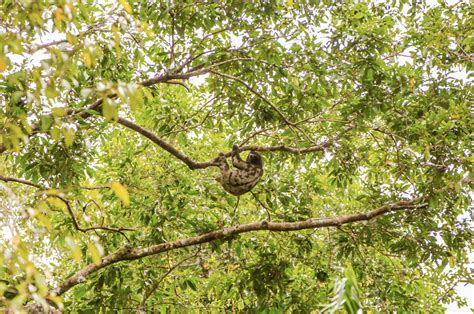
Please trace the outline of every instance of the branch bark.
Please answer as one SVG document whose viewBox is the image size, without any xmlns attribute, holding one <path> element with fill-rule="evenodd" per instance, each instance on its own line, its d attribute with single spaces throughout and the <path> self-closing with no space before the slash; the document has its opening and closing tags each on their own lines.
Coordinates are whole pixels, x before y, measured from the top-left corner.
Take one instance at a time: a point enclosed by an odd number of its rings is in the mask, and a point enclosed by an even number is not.
<svg viewBox="0 0 474 314">
<path fill-rule="evenodd" d="M 119 262 L 138 259 L 149 256 L 190 246 L 211 242 L 220 239 L 239 234 L 262 230 L 280 232 L 338 226 L 345 224 L 361 221 L 367 221 L 390 212 L 400 210 L 421 208 L 427 206 L 426 198 L 420 197 L 414 199 L 401 201 L 376 208 L 366 212 L 352 214 L 328 218 L 311 218 L 305 221 L 293 222 L 274 222 L 262 221 L 225 228 L 188 238 L 155 245 L 143 248 L 133 248 L 127 245 L 108 255 L 102 258 L 100 263 L 96 264 L 89 264 L 67 279 L 56 289 L 53 292 L 58 295 L 63 294 L 75 286 L 87 280 L 87 277 L 105 267 Z"/>
<path fill-rule="evenodd" d="M 179 150 L 152 132 L 138 125 L 131 121 L 124 118 L 119 118 L 116 122 L 136 132 L 141 134 L 168 152 L 186 164 L 191 170 L 207 168 L 213 166 L 218 166 L 214 159 L 206 162 L 197 162 L 183 152 Z M 304 154 L 318 151 L 322 151 L 326 148 L 333 145 L 337 139 L 328 140 L 322 143 L 302 148 L 292 147 L 282 145 L 276 146 L 263 146 L 249 145 L 241 147 L 239 151 L 247 151 L 251 150 L 265 152 L 281 151 L 296 154 Z M 225 154 L 227 157 L 231 156 L 231 151 Z"/>
<path fill-rule="evenodd" d="M 186 80 L 193 77 L 209 73 L 214 69 L 224 64 L 241 61 L 252 61 L 252 58 L 235 58 L 219 62 L 213 63 L 205 67 L 205 63 L 184 73 L 167 73 L 148 79 L 139 82 L 136 84 L 144 87 L 148 87 L 160 83 L 166 83 L 170 82 L 173 84 L 180 80 Z M 69 116 L 76 115 L 82 119 L 86 119 L 92 116 L 92 111 L 100 112 L 103 104 L 103 98 L 97 100 L 88 107 L 80 109 L 68 109 L 66 113 Z M 38 123 L 31 126 L 31 134 L 39 133 L 40 128 L 40 124 Z M 0 154 L 6 151 L 6 147 L 0 143 Z M 113 99 L 117 97 L 117 93 L 112 93 L 106 97 Z"/>
<path fill-rule="evenodd" d="M 73 222 L 75 229 L 81 232 L 86 233 L 90 231 L 102 230 L 107 231 L 119 233 L 122 235 L 129 241 L 128 237 L 124 234 L 124 231 L 135 231 L 137 230 L 133 228 L 119 227 L 118 228 L 114 227 L 101 226 L 97 225 L 90 227 L 82 228 L 79 224 L 72 209 L 70 202 L 61 196 L 57 195 L 49 195 L 49 197 L 53 197 L 57 198 L 63 202 L 66 206 L 69 214 Z"/>
<path fill-rule="evenodd" d="M 38 51 L 42 49 L 48 48 L 54 46 L 64 43 L 68 43 L 68 39 L 60 39 L 62 40 L 58 40 L 42 44 L 32 44 L 30 48 L 28 49 L 28 53 L 33 54 Z M 103 29 L 92 26 L 85 31 L 76 35 L 72 35 L 76 38 L 79 39 L 90 34 L 98 32 L 104 32 L 109 31 L 104 29 Z"/>
<path fill-rule="evenodd" d="M 33 182 L 26 180 L 10 177 L 8 177 L 0 175 L 0 180 L 6 182 L 14 182 L 22 184 L 31 186 L 37 188 L 41 189 L 43 188 L 41 185 L 33 183 Z"/>
<path fill-rule="evenodd" d="M 191 169 L 201 169 L 217 165 L 212 161 L 200 163 L 193 160 L 183 152 L 177 149 L 167 142 L 156 135 L 152 132 L 128 120 L 123 118 L 119 118 L 117 122 L 122 125 L 141 134 L 171 154 L 185 163 Z"/>
</svg>

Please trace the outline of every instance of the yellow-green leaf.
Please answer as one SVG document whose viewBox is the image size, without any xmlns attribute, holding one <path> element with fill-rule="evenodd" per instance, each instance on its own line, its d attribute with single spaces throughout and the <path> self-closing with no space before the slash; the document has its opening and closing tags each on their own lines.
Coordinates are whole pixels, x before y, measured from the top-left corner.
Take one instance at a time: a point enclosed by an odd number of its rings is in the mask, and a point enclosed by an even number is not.
<svg viewBox="0 0 474 314">
<path fill-rule="evenodd" d="M 22 116 L 20 119 L 22 125 L 27 134 L 30 135 L 32 134 L 32 129 L 30 125 L 29 125 L 27 120 L 26 117 L 27 116 Z"/>
<path fill-rule="evenodd" d="M 92 259 L 94 263 L 94 264 L 99 265 L 101 261 L 101 258 L 100 253 L 95 243 L 90 242 L 89 244 L 88 242 L 88 250 L 91 255 Z"/>
<path fill-rule="evenodd" d="M 66 240 L 67 245 L 68 245 L 71 252 L 71 256 L 78 262 L 80 262 L 82 258 L 82 254 L 80 246 L 78 245 L 77 244 L 74 238 L 67 237 Z"/>
<path fill-rule="evenodd" d="M 50 198 L 47 198 L 48 203 L 55 207 L 60 208 L 63 212 L 65 214 L 69 215 L 66 204 L 64 202 L 57 198 L 53 197 L 48 197 Z"/>
<path fill-rule="evenodd" d="M 125 205 L 129 205 L 129 196 L 128 192 L 125 187 L 121 184 L 117 182 L 115 182 L 110 185 L 110 186 L 112 190 L 116 195 L 122 202 Z"/>
<path fill-rule="evenodd" d="M 103 102 L 102 111 L 103 115 L 107 120 L 111 120 L 115 121 L 118 120 L 118 106 L 115 105 L 110 103 L 109 101 L 105 101 Z"/>
<path fill-rule="evenodd" d="M 74 141 L 75 134 L 75 130 L 70 128 L 64 128 L 63 127 L 62 132 L 64 136 L 64 140 L 66 147 L 68 147 L 72 145 Z"/>
<path fill-rule="evenodd" d="M 148 101 L 152 101 L 154 98 L 152 94 L 148 88 L 141 88 L 141 89 L 144 93 L 146 98 Z"/>
<path fill-rule="evenodd" d="M 132 12 L 132 8 L 129 3 L 125 0 L 119 0 L 119 2 L 123 7 L 126 11 L 127 13 L 131 14 Z"/>
<path fill-rule="evenodd" d="M 410 78 L 409 83 L 409 89 L 410 93 L 413 93 L 414 92 L 415 80 L 414 78 Z"/>
<path fill-rule="evenodd" d="M 450 267 L 453 268 L 455 267 L 456 261 L 456 259 L 452 254 L 448 259 Z"/>
<path fill-rule="evenodd" d="M 138 108 L 142 105 L 144 101 L 143 97 L 142 90 L 143 89 L 139 88 L 131 95 L 130 100 L 130 107 L 132 110 L 136 110 Z"/>
<path fill-rule="evenodd" d="M 10 129 L 11 133 L 15 135 L 17 137 L 22 137 L 23 135 L 23 133 L 20 127 L 14 124 L 8 123 L 5 125 Z"/>
<path fill-rule="evenodd" d="M 83 56 L 84 62 L 86 66 L 87 67 L 91 67 L 92 65 L 92 58 L 91 54 L 87 51 L 84 51 Z"/>
<path fill-rule="evenodd" d="M 52 225 L 50 219 L 45 215 L 42 212 L 38 211 L 35 214 L 35 218 L 39 221 L 41 225 L 47 228 L 48 230 L 52 230 Z"/>
<path fill-rule="evenodd" d="M 67 34 L 66 32 L 66 40 L 71 44 L 76 44 L 78 41 L 77 37 L 72 34 L 68 32 Z"/>
<path fill-rule="evenodd" d="M 54 139 L 52 140 L 58 141 L 60 137 L 60 132 L 58 128 L 57 127 L 53 127 L 49 132 L 51 136 Z"/>
<path fill-rule="evenodd" d="M 50 115 L 44 115 L 42 116 L 41 117 L 41 130 L 44 131 L 48 130 L 52 123 L 52 117 L 51 119 Z"/>
<path fill-rule="evenodd" d="M 52 110 L 52 114 L 57 117 L 62 117 L 66 115 L 66 109 L 62 107 L 56 107 L 58 108 L 53 108 Z"/>
<path fill-rule="evenodd" d="M 430 146 L 428 145 L 425 146 L 424 154 L 424 158 L 425 160 L 429 160 L 430 158 Z"/>
</svg>

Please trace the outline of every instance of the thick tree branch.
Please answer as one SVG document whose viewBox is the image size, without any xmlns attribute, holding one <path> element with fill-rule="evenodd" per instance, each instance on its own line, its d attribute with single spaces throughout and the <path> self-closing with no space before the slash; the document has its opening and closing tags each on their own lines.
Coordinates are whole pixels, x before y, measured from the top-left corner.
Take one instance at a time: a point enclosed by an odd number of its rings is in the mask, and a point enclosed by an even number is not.
<svg viewBox="0 0 474 314">
<path fill-rule="evenodd" d="M 182 80 L 186 80 L 190 78 L 208 73 L 215 68 L 227 63 L 239 61 L 249 61 L 254 59 L 248 58 L 235 58 L 211 64 L 207 68 L 202 65 L 194 68 L 184 73 L 168 73 L 138 82 L 137 84 L 142 86 L 147 87 L 160 83 L 167 83 L 176 84 L 176 81 Z M 76 109 L 68 109 L 66 113 L 69 116 L 76 115 L 82 119 L 86 119 L 92 116 L 94 111 L 96 112 L 100 112 L 103 104 L 103 98 L 97 100 L 92 104 L 86 108 Z M 40 124 L 38 123 L 31 126 L 31 134 L 39 133 L 40 129 Z M 106 97 L 113 100 L 117 97 L 117 93 L 112 93 Z M 0 154 L 6 151 L 6 147 L 0 144 Z"/>
<path fill-rule="evenodd" d="M 219 62 L 211 64 L 207 67 L 203 64 L 193 68 L 188 71 L 184 73 L 178 74 L 180 73 L 175 73 L 171 74 L 169 73 L 139 82 L 138 84 L 142 86 L 147 87 L 158 83 L 162 83 L 170 81 L 181 80 L 185 80 L 189 78 L 206 74 L 210 72 L 215 68 L 227 63 L 239 61 L 250 61 L 254 59 L 248 58 L 234 58 L 232 59 L 226 60 Z"/>
<path fill-rule="evenodd" d="M 152 132 L 138 125 L 131 121 L 124 118 L 119 118 L 117 122 L 122 125 L 132 130 L 141 134 L 174 156 L 182 161 L 191 169 L 202 169 L 214 166 L 218 166 L 218 164 L 213 160 L 205 162 L 197 162 L 183 152 L 179 150 Z M 240 147 L 240 151 L 246 151 L 251 150 L 263 152 L 281 151 L 296 154 L 304 154 L 318 151 L 322 151 L 326 148 L 334 144 L 337 139 L 328 140 L 322 143 L 302 148 L 291 147 L 282 145 L 276 146 L 258 146 L 252 145 Z M 225 154 L 228 157 L 232 154 L 229 152 Z"/>
<path fill-rule="evenodd" d="M 75 286 L 87 280 L 87 277 L 103 268 L 116 263 L 129 260 L 133 260 L 185 247 L 206 243 L 242 233 L 264 230 L 279 232 L 321 228 L 326 227 L 339 226 L 350 223 L 361 221 L 366 221 L 393 211 L 422 208 L 427 206 L 426 198 L 419 197 L 411 200 L 401 201 L 376 208 L 366 212 L 352 214 L 335 217 L 325 218 L 311 218 L 305 221 L 293 222 L 273 222 L 263 221 L 239 225 L 221 229 L 193 237 L 136 249 L 129 246 L 125 246 L 110 254 L 102 258 L 100 263 L 96 264 L 93 263 L 88 265 L 64 281 L 54 292 L 58 295 L 63 294 Z"/>
<path fill-rule="evenodd" d="M 118 123 L 125 126 L 130 129 L 135 131 L 141 134 L 171 154 L 185 163 L 191 169 L 201 169 L 217 165 L 213 161 L 200 163 L 193 160 L 188 156 L 174 147 L 173 146 L 150 131 L 130 121 L 123 118 L 119 118 Z"/>
<path fill-rule="evenodd" d="M 103 186 L 80 186 L 79 188 L 87 190 L 91 190 L 106 189 L 110 189 L 110 186 L 105 185 Z"/>
</svg>

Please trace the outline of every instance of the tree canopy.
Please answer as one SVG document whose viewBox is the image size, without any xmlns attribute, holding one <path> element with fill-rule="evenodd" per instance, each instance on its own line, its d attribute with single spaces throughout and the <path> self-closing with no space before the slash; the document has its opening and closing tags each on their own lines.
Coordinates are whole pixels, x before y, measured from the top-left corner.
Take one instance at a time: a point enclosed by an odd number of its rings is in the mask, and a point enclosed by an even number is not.
<svg viewBox="0 0 474 314">
<path fill-rule="evenodd" d="M 457 284 L 474 284 L 469 258 L 473 244 L 472 177 L 472 12 L 468 1 L 285 1 L 197 1 L 3 0 L 0 5 L 0 237 L 0 308 L 13 310 L 162 312 L 187 310 L 249 312 L 374 311 L 439 312 L 450 302 L 466 303 L 453 289 Z M 243 157 L 252 149 L 264 158 L 264 176 L 255 188 L 238 198 L 226 192 L 214 178 L 220 173 L 213 160 L 222 152 L 229 158 L 233 144 L 239 144 Z"/>
</svg>

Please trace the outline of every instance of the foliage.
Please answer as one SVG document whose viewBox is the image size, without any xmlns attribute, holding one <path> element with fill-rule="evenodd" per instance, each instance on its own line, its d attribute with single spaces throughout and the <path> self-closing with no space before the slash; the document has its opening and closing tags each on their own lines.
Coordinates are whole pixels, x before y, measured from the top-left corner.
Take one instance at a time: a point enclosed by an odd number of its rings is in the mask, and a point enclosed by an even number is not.
<svg viewBox="0 0 474 314">
<path fill-rule="evenodd" d="M 469 265 L 473 239 L 470 190 L 472 167 L 472 29 L 469 2 L 347 1 L 121 1 L 65 0 L 45 1 L 5 0 L 0 5 L 0 242 L 0 307 L 19 310 L 27 304 L 86 311 L 157 311 L 196 309 L 207 311 L 259 312 L 364 311 L 438 312 L 449 302 L 465 304 L 452 287 L 459 283 L 474 283 Z M 260 184 L 239 199 L 225 192 L 214 179 L 219 170 L 211 164 L 221 151 L 228 153 L 236 142 L 246 151 L 256 149 L 263 155 L 265 173 Z M 228 230 L 201 243 L 138 256 L 157 245 L 213 233 L 218 230 Z M 299 221 L 318 223 L 320 217 L 329 217 L 328 224 L 317 228 L 297 227 Z M 228 227 L 262 222 L 259 228 L 235 233 Z M 268 222 L 280 223 L 285 232 L 276 232 Z M 340 223 L 347 214 L 355 219 Z"/>
</svg>

